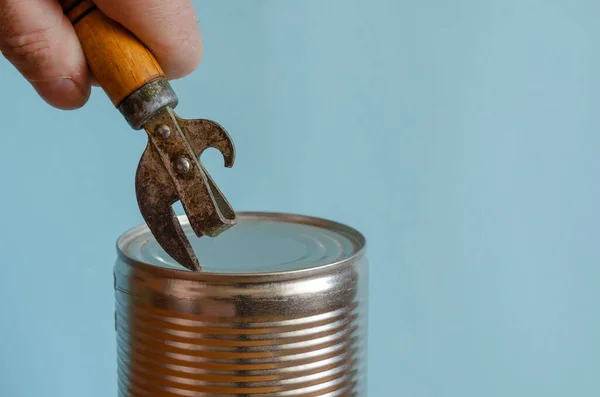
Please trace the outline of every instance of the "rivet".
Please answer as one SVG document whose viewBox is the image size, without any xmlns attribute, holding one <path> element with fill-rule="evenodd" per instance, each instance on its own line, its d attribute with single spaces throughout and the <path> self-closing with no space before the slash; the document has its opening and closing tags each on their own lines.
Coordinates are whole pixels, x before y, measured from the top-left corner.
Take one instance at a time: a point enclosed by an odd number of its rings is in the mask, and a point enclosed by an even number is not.
<svg viewBox="0 0 600 397">
<path fill-rule="evenodd" d="M 188 159 L 184 157 L 180 157 L 175 160 L 175 169 L 177 173 L 181 174 L 185 174 L 190 171 L 191 165 L 189 159 Z"/>
<path fill-rule="evenodd" d="M 170 137 L 171 131 L 168 125 L 162 124 L 158 126 L 155 131 L 156 136 L 157 136 L 163 139 L 167 139 Z"/>
</svg>

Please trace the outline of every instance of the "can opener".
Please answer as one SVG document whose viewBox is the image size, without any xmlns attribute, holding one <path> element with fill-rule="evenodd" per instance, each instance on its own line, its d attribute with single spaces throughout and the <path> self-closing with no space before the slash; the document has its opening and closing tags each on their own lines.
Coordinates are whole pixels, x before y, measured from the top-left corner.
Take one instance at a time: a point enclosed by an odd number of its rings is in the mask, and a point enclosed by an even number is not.
<svg viewBox="0 0 600 397">
<path fill-rule="evenodd" d="M 215 148 L 221 152 L 226 167 L 233 167 L 235 155 L 234 145 L 227 131 L 216 122 L 204 119 L 186 120 L 179 117 L 174 112 L 178 99 L 154 56 L 133 34 L 101 12 L 91 0 L 60 0 L 63 11 L 72 23 L 80 41 L 90 69 L 99 84 L 133 129 L 138 130 L 144 129 L 148 135 L 148 144 L 139 162 L 135 182 L 136 195 L 140 211 L 147 225 L 161 247 L 176 261 L 190 270 L 198 271 L 202 268 L 171 206 L 176 202 L 181 202 L 193 231 L 198 236 L 217 236 L 236 223 L 236 214 L 200 161 L 200 155 L 209 147 Z"/>
</svg>

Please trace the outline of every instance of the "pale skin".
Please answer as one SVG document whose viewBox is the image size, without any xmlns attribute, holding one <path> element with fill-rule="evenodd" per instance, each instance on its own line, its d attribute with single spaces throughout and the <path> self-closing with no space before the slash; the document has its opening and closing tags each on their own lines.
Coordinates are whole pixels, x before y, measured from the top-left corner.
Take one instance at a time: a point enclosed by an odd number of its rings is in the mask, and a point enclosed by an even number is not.
<svg viewBox="0 0 600 397">
<path fill-rule="evenodd" d="M 70 22 L 63 14 L 60 6 L 56 0 L 0 0 L 0 51 L 17 69 L 45 101 L 56 108 L 68 110 L 79 108 L 87 102 L 94 79 L 89 70 L 78 39 Z M 199 64 L 202 54 L 202 42 L 197 18 L 190 0 L 95 0 L 96 5 L 107 15 L 135 34 L 152 51 L 169 79 L 181 78 L 192 72 Z"/>
</svg>

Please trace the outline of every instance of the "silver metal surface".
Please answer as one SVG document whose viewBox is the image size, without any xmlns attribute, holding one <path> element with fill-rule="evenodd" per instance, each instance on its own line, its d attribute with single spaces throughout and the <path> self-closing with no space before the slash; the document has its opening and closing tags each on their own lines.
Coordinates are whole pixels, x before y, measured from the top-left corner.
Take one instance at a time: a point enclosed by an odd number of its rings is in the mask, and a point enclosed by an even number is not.
<svg viewBox="0 0 600 397">
<path fill-rule="evenodd" d="M 240 213 L 237 227 L 214 239 L 196 239 L 184 216 L 179 219 L 204 265 L 204 272 L 190 272 L 169 259 L 144 225 L 122 235 L 118 243 L 119 258 L 115 267 L 116 319 L 120 397 L 221 397 L 226 396 L 267 397 L 366 396 L 367 267 L 364 236 L 349 227 L 324 220 L 293 215 L 256 213 Z"/>
<path fill-rule="evenodd" d="M 160 78 L 145 85 L 125 98 L 117 107 L 131 127 L 136 130 L 142 129 L 145 124 L 159 111 L 167 107 L 174 109 L 178 103 L 178 98 L 167 79 Z"/>
</svg>

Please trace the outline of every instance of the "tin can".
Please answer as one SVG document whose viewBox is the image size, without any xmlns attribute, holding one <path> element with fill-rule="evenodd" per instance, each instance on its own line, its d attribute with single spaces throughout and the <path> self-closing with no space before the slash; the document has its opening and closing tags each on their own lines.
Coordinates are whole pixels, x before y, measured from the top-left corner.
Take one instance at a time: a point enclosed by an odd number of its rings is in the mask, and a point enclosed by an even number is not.
<svg viewBox="0 0 600 397">
<path fill-rule="evenodd" d="M 116 301 L 115 325 L 117 334 L 119 397 L 295 396 L 300 397 L 366 396 L 367 346 L 367 293 L 368 275 L 364 237 L 355 229 L 330 221 L 297 215 L 266 213 L 240 213 L 237 226 L 216 238 L 196 238 L 184 216 L 180 221 L 203 266 L 203 272 L 191 272 L 176 264 L 159 246 L 145 225 L 129 230 L 118 240 L 118 258 L 114 270 Z"/>
</svg>

